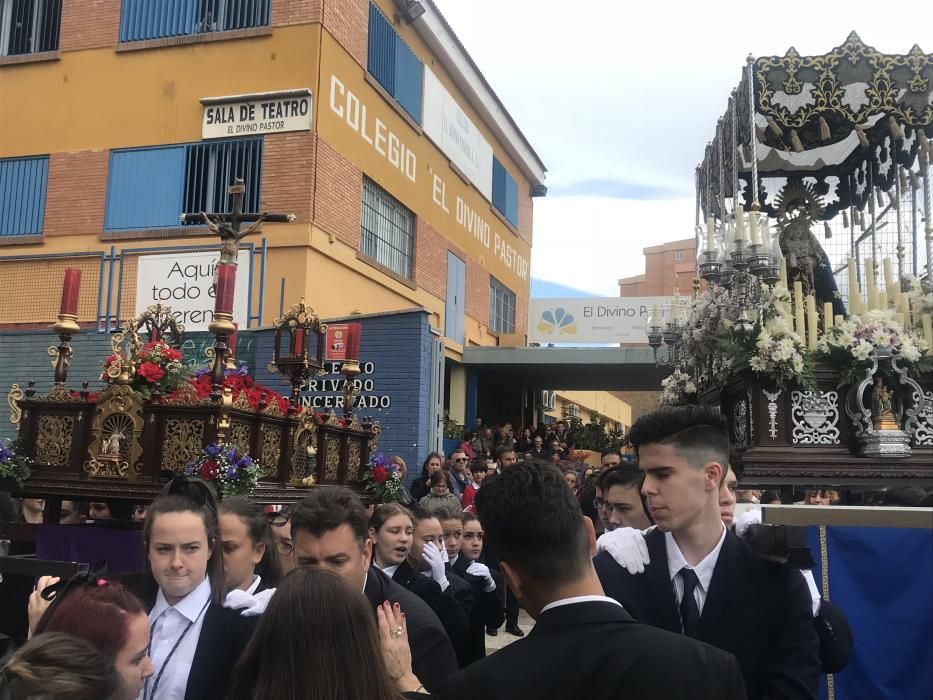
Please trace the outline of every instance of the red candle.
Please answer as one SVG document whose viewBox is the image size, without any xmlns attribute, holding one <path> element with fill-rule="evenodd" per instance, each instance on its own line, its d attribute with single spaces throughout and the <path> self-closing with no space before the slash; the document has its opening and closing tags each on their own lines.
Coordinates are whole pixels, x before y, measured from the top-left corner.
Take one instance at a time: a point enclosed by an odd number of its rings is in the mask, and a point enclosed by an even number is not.
<svg viewBox="0 0 933 700">
<path fill-rule="evenodd" d="M 231 355 L 235 357 L 236 353 L 236 347 L 238 328 L 238 323 L 233 322 L 234 330 L 228 337 L 228 347 L 231 351 Z"/>
<path fill-rule="evenodd" d="M 361 331 L 361 325 L 358 323 L 349 323 L 347 326 L 347 331 L 345 336 L 346 340 L 346 360 L 360 360 L 359 354 Z"/>
<path fill-rule="evenodd" d="M 292 355 L 296 357 L 303 355 L 304 343 L 304 332 L 302 328 L 297 328 L 293 336 L 293 342 Z"/>
<path fill-rule="evenodd" d="M 215 313 L 233 314 L 234 294 L 237 268 L 236 264 L 220 263 L 217 268 L 215 288 L 216 297 L 215 304 Z"/>
<path fill-rule="evenodd" d="M 78 301 L 81 273 L 80 269 L 68 268 L 64 272 L 64 280 L 60 308 L 60 314 L 64 315 L 77 316 Z"/>
</svg>

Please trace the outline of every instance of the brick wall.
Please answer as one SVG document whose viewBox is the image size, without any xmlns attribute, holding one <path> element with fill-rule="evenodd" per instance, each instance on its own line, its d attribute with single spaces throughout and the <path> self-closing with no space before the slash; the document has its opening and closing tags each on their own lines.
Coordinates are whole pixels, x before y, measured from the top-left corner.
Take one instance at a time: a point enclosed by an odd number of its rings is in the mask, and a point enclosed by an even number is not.
<svg viewBox="0 0 933 700">
<path fill-rule="evenodd" d="M 362 184 L 362 172 L 324 141 L 317 139 L 317 186 L 313 214 L 315 224 L 354 248 L 359 249 L 361 218 Z"/>
<path fill-rule="evenodd" d="M 442 299 L 446 299 L 447 271 L 447 254 L 451 246 L 448 241 L 429 224 L 421 218 L 417 218 L 416 228 L 414 281 L 417 286 Z M 454 253 L 460 255 L 463 260 L 467 259 L 460 253 Z"/>
<path fill-rule="evenodd" d="M 533 201 L 531 197 L 526 196 L 520 191 L 518 203 L 518 235 L 526 242 L 530 245 L 532 244 L 533 215 Z"/>
<path fill-rule="evenodd" d="M 309 133 L 291 133 L 289 134 L 269 134 L 264 137 L 262 175 L 263 180 L 261 209 L 265 211 L 294 213 L 298 223 L 309 223 L 311 219 L 311 210 L 314 182 L 315 136 Z"/>
<path fill-rule="evenodd" d="M 528 300 L 517 294 L 516 302 L 515 333 L 522 334 L 527 333 L 528 309 Z"/>
<path fill-rule="evenodd" d="M 109 151 L 83 151 L 75 153 L 52 153 L 50 157 L 44 229 L 44 233 L 49 236 L 75 234 L 101 233 L 103 229 L 108 175 Z"/>
<path fill-rule="evenodd" d="M 473 261 L 467 259 L 466 290 L 466 314 L 484 324 L 488 324 L 489 318 L 489 273 Z"/>
<path fill-rule="evenodd" d="M 63 0 L 60 35 L 60 51 L 68 51 L 115 46 L 119 41 L 119 32 L 121 8 L 121 0 Z"/>
<path fill-rule="evenodd" d="M 368 0 L 325 0 L 323 12 L 323 24 L 326 29 L 348 52 L 360 65 L 365 66 L 367 61 L 368 24 L 369 4 Z"/>
<path fill-rule="evenodd" d="M 272 26 L 278 26 L 307 23 L 321 22 L 323 0 L 272 0 L 271 15 L 271 22 Z"/>
</svg>

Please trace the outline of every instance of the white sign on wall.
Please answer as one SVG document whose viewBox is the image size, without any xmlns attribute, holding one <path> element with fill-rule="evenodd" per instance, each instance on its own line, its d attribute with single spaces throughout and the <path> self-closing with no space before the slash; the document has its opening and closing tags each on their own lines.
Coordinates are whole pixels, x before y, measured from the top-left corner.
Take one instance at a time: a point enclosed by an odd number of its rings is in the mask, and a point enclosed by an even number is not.
<svg viewBox="0 0 933 700">
<path fill-rule="evenodd" d="M 310 130 L 312 117 L 312 95 L 309 89 L 209 98 L 203 98 L 202 139 L 209 139 Z"/>
<path fill-rule="evenodd" d="M 467 177 L 488 200 L 492 200 L 492 173 L 493 149 L 459 105 L 433 72 L 425 66 L 424 75 L 423 130 L 431 139 Z"/>
<path fill-rule="evenodd" d="M 212 320 L 215 303 L 214 279 L 218 258 L 217 252 L 193 252 L 139 256 L 136 293 L 136 316 L 157 302 L 170 307 L 177 321 L 184 326 L 186 331 L 207 331 Z M 245 329 L 248 316 L 248 295 L 250 283 L 249 265 L 250 251 L 241 249 L 238 254 L 238 267 L 234 301 L 234 321 Z"/>
<path fill-rule="evenodd" d="M 646 325 L 654 305 L 660 306 L 673 298 L 665 296 L 647 296 L 643 297 L 629 297 L 550 299 L 531 299 L 529 305 L 528 342 L 578 344 L 647 344 Z"/>
</svg>

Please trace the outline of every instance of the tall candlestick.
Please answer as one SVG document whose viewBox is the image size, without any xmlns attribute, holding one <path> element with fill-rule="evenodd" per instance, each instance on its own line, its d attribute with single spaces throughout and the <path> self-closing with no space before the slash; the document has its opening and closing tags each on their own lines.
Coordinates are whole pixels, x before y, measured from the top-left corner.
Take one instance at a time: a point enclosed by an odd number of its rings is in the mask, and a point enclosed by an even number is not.
<svg viewBox="0 0 933 700">
<path fill-rule="evenodd" d="M 921 326 L 922 324 L 924 338 L 927 344 L 929 353 L 933 354 L 933 315 L 926 313 L 921 316 Z"/>
<path fill-rule="evenodd" d="M 215 313 L 219 313 L 233 315 L 234 297 L 237 265 L 228 263 L 219 263 L 216 270 L 215 293 L 216 297 L 215 302 Z"/>
<path fill-rule="evenodd" d="M 361 328 L 360 323 L 347 323 L 346 344 L 346 356 L 347 360 L 359 360 Z"/>
<path fill-rule="evenodd" d="M 824 333 L 833 327 L 833 304 L 830 302 L 824 302 L 823 309 Z"/>
<path fill-rule="evenodd" d="M 857 278 L 857 271 L 855 258 L 850 256 L 848 259 L 847 272 L 848 270 L 848 311 L 850 315 L 856 315 L 860 313 L 860 303 L 861 298 Z"/>
<path fill-rule="evenodd" d="M 807 348 L 812 351 L 817 350 L 818 322 L 818 316 L 815 310 L 808 311 L 807 318 L 808 331 L 807 336 Z"/>
<path fill-rule="evenodd" d="M 707 217 L 706 251 L 715 251 L 715 219 L 712 217 Z"/>
<path fill-rule="evenodd" d="M 793 285 L 794 293 L 794 313 L 795 325 L 794 330 L 802 339 L 805 335 L 805 315 L 802 290 L 802 282 L 796 280 Z"/>
<path fill-rule="evenodd" d="M 885 288 L 891 297 L 895 287 L 892 271 L 891 261 L 889 257 L 885 257 L 883 260 L 883 273 L 885 281 Z"/>
<path fill-rule="evenodd" d="M 64 272 L 64 277 L 60 309 L 60 315 L 77 316 L 78 301 L 80 285 L 81 273 L 80 269 L 68 268 Z"/>
<path fill-rule="evenodd" d="M 292 337 L 292 343 L 291 354 L 295 357 L 303 356 L 304 348 L 304 331 L 301 329 L 296 329 L 296 331 Z"/>
<path fill-rule="evenodd" d="M 845 318 L 843 315 L 835 315 L 834 320 L 834 326 L 838 327 L 839 326 L 844 322 Z"/>
<path fill-rule="evenodd" d="M 735 208 L 734 216 L 735 220 L 735 238 L 744 240 L 746 239 L 745 230 L 745 219 L 743 206 L 739 203 Z"/>
<path fill-rule="evenodd" d="M 873 301 L 873 297 L 872 292 L 875 288 L 874 264 L 871 258 L 867 258 L 865 262 L 866 289 L 871 307 L 876 309 L 876 305 Z"/>
</svg>

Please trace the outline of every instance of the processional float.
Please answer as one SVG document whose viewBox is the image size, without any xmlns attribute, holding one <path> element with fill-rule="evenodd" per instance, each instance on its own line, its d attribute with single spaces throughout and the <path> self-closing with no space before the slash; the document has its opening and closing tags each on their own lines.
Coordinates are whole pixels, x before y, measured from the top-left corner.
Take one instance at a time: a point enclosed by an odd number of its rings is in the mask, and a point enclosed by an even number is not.
<svg viewBox="0 0 933 700">
<path fill-rule="evenodd" d="M 377 422 L 353 414 L 354 378 L 359 372 L 359 324 L 349 324 L 346 358 L 340 371 L 346 376 L 343 415 L 318 413 L 301 405 L 301 391 L 310 378 L 323 373 L 326 325 L 302 300 L 275 322 L 274 349 L 268 369 L 281 375 L 290 388 L 287 398 L 257 383 L 233 363 L 236 329 L 232 316 L 237 270 L 237 250 L 240 240 L 264 222 L 291 221 L 294 217 L 282 214 L 252 214 L 242 212 L 244 185 L 239 179 L 227 191 L 233 196 L 231 214 L 184 214 L 184 223 L 205 225 L 222 239 L 215 280 L 216 304 L 210 330 L 215 336 L 210 365 L 189 376 L 182 366 L 180 350 L 184 331 L 168 307 L 157 304 L 125 323 L 111 338 L 112 355 L 102 359 L 103 391 L 69 388 L 66 375 L 74 353 L 70 339 L 78 332 L 77 313 L 80 273 L 76 270 L 66 271 L 59 322 L 52 327 L 61 342 L 48 350 L 55 359 L 54 383 L 48 393 L 39 396 L 30 380 L 10 391 L 10 404 L 19 433 L 16 458 L 29 466 L 14 479 L 0 479 L 0 490 L 48 499 L 47 518 L 56 523 L 61 498 L 89 501 L 117 499 L 143 504 L 155 497 L 167 479 L 188 469 L 221 448 L 235 447 L 240 469 L 219 476 L 208 467 L 205 476 L 219 479 L 218 486 L 248 494 L 259 502 L 281 504 L 295 501 L 319 484 L 344 484 L 363 493 L 365 473 L 381 431 Z M 253 483 L 245 478 L 258 465 Z"/>
<path fill-rule="evenodd" d="M 933 478 L 933 219 L 931 215 L 930 166 L 933 131 L 933 57 L 915 46 L 905 55 L 880 54 L 852 33 L 843 45 L 822 56 L 800 56 L 792 47 L 783 57 L 750 58 L 696 170 L 696 235 L 698 256 L 692 299 L 678 298 L 651 314 L 647 334 L 658 362 L 673 369 L 663 385 L 662 403 L 702 403 L 719 407 L 727 419 L 749 484 L 875 486 L 897 480 L 930 483 Z"/>
</svg>

